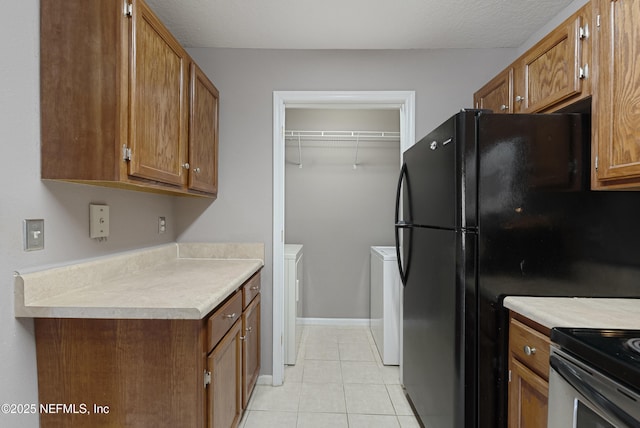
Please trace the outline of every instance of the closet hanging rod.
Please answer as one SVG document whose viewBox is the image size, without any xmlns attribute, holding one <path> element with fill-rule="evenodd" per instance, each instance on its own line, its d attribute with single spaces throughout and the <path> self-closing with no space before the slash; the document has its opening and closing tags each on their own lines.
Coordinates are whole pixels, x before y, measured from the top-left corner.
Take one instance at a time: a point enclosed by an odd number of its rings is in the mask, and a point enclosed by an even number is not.
<svg viewBox="0 0 640 428">
<path fill-rule="evenodd" d="M 400 140 L 400 132 L 390 131 L 316 131 L 294 130 L 284 130 L 284 138 L 319 139 L 337 139 L 354 140 L 358 139 L 363 140 Z"/>
</svg>

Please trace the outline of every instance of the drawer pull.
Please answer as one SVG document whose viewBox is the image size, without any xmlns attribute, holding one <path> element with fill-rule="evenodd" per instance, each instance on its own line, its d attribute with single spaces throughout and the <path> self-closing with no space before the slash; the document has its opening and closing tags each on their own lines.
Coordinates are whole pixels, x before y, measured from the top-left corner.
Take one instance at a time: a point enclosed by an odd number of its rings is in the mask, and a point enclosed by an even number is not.
<svg viewBox="0 0 640 428">
<path fill-rule="evenodd" d="M 225 318 L 232 319 L 236 317 L 236 313 L 231 313 L 233 314 L 225 315 Z"/>
<path fill-rule="evenodd" d="M 535 347 L 531 347 L 527 345 L 525 345 L 523 349 L 525 354 L 528 356 L 534 355 L 536 353 L 536 349 Z"/>
</svg>

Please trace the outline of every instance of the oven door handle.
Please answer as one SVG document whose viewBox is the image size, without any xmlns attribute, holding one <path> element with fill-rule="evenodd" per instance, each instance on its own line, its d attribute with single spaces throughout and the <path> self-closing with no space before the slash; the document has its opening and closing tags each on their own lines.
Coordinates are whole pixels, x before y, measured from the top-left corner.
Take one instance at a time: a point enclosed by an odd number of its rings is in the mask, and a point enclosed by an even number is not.
<svg viewBox="0 0 640 428">
<path fill-rule="evenodd" d="M 567 382 L 580 393 L 593 405 L 614 419 L 617 424 L 624 424 L 623 426 L 633 427 L 638 426 L 638 421 L 604 396 L 597 390 L 586 380 L 582 378 L 579 372 L 575 370 L 571 364 L 566 362 L 554 355 L 550 355 L 550 366 Z"/>
</svg>

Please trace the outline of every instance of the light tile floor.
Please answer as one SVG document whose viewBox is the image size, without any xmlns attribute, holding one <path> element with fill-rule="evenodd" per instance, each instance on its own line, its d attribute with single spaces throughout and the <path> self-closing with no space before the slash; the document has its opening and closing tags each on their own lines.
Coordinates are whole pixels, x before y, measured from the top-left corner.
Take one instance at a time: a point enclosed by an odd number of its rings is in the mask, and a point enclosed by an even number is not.
<svg viewBox="0 0 640 428">
<path fill-rule="evenodd" d="M 257 385 L 239 428 L 379 428 L 411 428 L 419 426 L 399 384 L 399 368 L 395 366 L 383 366 L 368 327 L 343 327 L 306 325 L 303 331 L 296 366 L 285 366 L 285 380 L 282 386 Z"/>
</svg>

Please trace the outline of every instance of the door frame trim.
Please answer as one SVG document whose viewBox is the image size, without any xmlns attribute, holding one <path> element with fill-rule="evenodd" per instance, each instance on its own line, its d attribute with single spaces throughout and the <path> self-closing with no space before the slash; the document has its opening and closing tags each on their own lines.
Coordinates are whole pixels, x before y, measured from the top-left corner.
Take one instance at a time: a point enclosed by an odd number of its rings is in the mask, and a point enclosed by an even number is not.
<svg viewBox="0 0 640 428">
<path fill-rule="evenodd" d="M 272 327 L 273 353 L 272 384 L 276 386 L 281 385 L 284 379 L 284 346 L 283 342 L 284 326 L 284 262 L 285 188 L 285 156 L 284 143 L 285 109 L 290 108 L 323 108 L 398 109 L 400 113 L 400 149 L 402 153 L 415 143 L 415 91 L 273 91 L 273 194 L 272 279 L 273 289 Z"/>
</svg>

